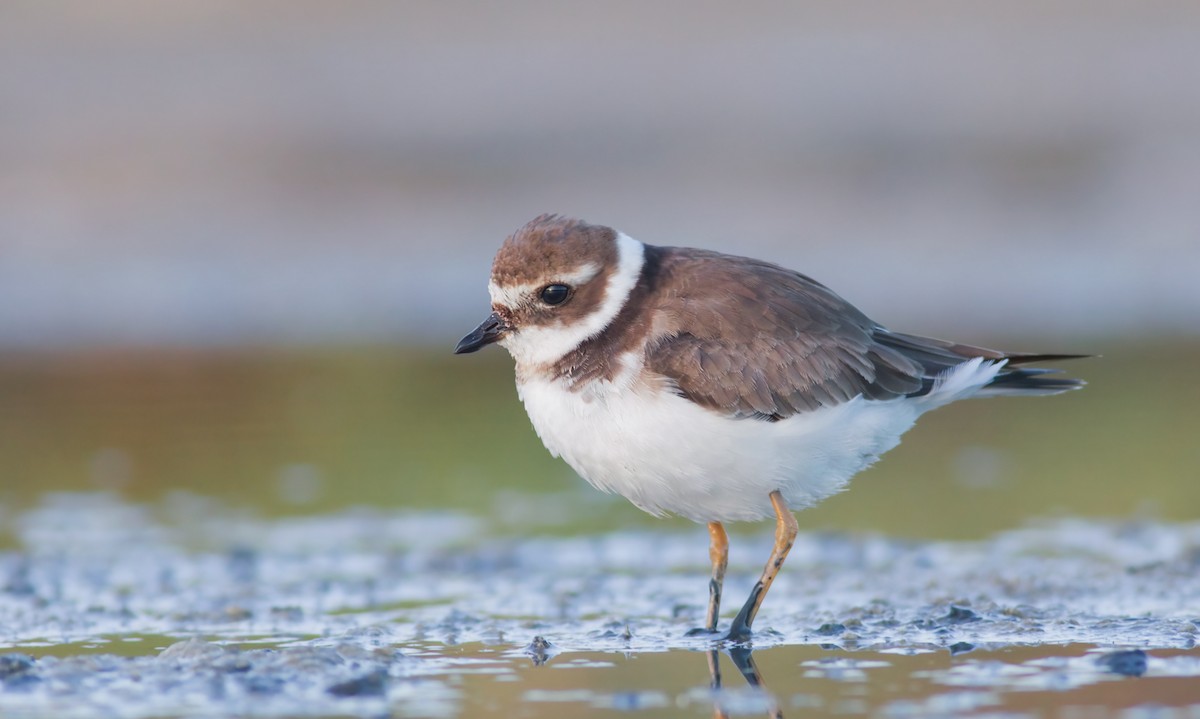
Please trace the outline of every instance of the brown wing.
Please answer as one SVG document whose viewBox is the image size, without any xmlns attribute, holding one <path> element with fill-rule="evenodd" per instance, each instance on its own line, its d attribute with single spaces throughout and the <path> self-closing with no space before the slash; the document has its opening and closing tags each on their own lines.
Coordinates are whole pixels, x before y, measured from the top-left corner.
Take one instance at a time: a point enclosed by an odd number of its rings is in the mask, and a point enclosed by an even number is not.
<svg viewBox="0 0 1200 719">
<path fill-rule="evenodd" d="M 679 394 L 703 406 L 734 417 L 776 420 L 824 406 L 833 406 L 862 395 L 870 399 L 882 400 L 927 393 L 940 373 L 970 358 L 1009 359 L 1011 364 L 1072 357 L 1067 355 L 1021 355 L 892 332 L 878 325 L 832 291 L 808 277 L 765 262 L 713 253 L 659 248 L 650 301 L 655 308 L 654 335 L 648 347 L 646 368 L 666 378 Z M 996 380 L 1006 392 L 1048 393 L 1080 386 L 1076 380 L 1040 377 L 1050 370 L 1007 370 Z"/>
<path fill-rule="evenodd" d="M 810 278 L 768 263 L 710 253 L 680 252 L 664 248 L 659 270 L 661 280 L 656 298 L 656 335 L 648 352 L 647 368 L 667 378 L 682 396 L 702 405 L 733 416 L 778 419 L 820 407 L 839 404 L 860 395 L 883 400 L 922 391 L 926 370 L 916 361 L 874 340 L 877 326 L 853 306 Z"/>
</svg>

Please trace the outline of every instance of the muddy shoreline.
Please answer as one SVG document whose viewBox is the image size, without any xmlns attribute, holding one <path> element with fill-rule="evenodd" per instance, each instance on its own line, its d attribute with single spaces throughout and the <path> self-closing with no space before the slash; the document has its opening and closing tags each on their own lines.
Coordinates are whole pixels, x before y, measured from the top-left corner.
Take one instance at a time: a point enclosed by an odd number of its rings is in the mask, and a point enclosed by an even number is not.
<svg viewBox="0 0 1200 719">
<path fill-rule="evenodd" d="M 703 538 L 692 532 L 619 532 L 579 537 L 490 538 L 484 525 L 464 514 L 354 511 L 312 517 L 268 520 L 214 513 L 174 527 L 159 522 L 153 512 L 102 495 L 61 495 L 15 518 L 20 547 L 0 554 L 0 709 L 5 715 L 92 714 L 138 717 L 178 715 L 376 715 L 385 707 L 403 707 L 402 715 L 463 715 L 479 698 L 462 688 L 474 663 L 499 677 L 535 666 L 566 667 L 601 657 L 662 656 L 696 673 L 693 689 L 712 683 L 696 672 L 709 643 L 684 634 L 703 619 L 706 571 Z M 1200 524 L 1074 520 L 1036 523 L 976 542 L 923 542 L 860 534 L 803 533 L 758 620 L 755 657 L 804 650 L 862 673 L 858 664 L 931 654 L 952 660 L 934 686 L 962 681 L 1008 692 L 1053 668 L 1072 687 L 1131 676 L 1195 676 L 1199 674 Z M 771 538 L 765 533 L 740 540 L 731 556 L 730 597 L 748 589 Z M 996 670 L 998 657 L 1016 649 L 1037 651 L 1036 661 L 1015 673 Z M 649 676 L 633 692 L 663 692 Z"/>
</svg>

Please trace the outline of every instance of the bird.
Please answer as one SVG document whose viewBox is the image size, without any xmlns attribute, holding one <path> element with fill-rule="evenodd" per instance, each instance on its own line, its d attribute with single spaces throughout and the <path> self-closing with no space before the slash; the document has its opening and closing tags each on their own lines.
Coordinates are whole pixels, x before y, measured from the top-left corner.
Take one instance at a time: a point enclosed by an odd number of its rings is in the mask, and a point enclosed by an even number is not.
<svg viewBox="0 0 1200 719">
<path fill-rule="evenodd" d="M 652 516 L 676 515 L 708 526 L 711 569 L 705 625 L 688 632 L 735 644 L 749 643 L 755 618 L 799 531 L 794 514 L 844 489 L 851 478 L 895 446 L 922 413 L 968 397 L 1053 394 L 1080 388 L 1085 383 L 1030 364 L 1088 356 L 1007 352 L 888 330 L 815 279 L 769 262 L 701 249 L 645 244 L 616 229 L 557 214 L 535 217 L 504 240 L 493 260 L 489 285 L 491 314 L 455 346 L 454 354 L 470 353 L 496 342 L 514 359 L 516 387 L 534 429 L 546 448 L 598 490 L 621 495 Z M 726 523 L 772 519 L 776 522 L 773 548 L 761 575 L 725 633 L 717 631 L 729 546 Z"/>
</svg>

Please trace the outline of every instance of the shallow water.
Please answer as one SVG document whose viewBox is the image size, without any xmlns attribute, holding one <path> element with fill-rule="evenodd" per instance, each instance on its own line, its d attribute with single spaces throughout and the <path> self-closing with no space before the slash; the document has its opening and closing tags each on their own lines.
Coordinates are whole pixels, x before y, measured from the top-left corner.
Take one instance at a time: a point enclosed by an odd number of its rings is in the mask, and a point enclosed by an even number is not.
<svg viewBox="0 0 1200 719">
<path fill-rule="evenodd" d="M 1074 708 L 1102 716 L 1200 716 L 1200 610 L 1200 523 L 1057 521 L 1004 532 L 982 541 L 899 541 L 874 534 L 802 533 L 757 622 L 752 655 L 684 636 L 703 619 L 707 571 L 703 531 L 626 531 L 570 537 L 499 538 L 482 520 L 466 514 L 355 509 L 305 518 L 257 519 L 196 496 L 178 493 L 158 505 L 133 505 L 107 493 L 49 495 L 38 507 L 14 516 L 19 548 L 0 554 L 0 714 L 7 716 L 379 716 L 553 716 L 627 714 L 650 716 L 757 715 L 976 715 L 1047 716 Z M 753 581 L 772 538 L 764 533 L 735 538 L 727 595 L 737 603 Z"/>
</svg>

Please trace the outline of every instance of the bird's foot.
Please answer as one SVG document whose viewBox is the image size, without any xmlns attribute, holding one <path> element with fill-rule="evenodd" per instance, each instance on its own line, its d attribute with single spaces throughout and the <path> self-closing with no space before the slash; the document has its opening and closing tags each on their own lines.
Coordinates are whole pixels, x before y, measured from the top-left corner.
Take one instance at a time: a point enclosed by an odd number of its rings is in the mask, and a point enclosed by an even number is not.
<svg viewBox="0 0 1200 719">
<path fill-rule="evenodd" d="M 756 601 L 762 592 L 761 581 L 755 588 L 747 602 L 733 619 L 728 630 L 715 637 L 715 641 L 727 645 L 746 645 L 750 643 L 752 632 L 751 627 L 752 615 L 756 609 Z"/>
<path fill-rule="evenodd" d="M 724 644 L 737 645 L 745 645 L 750 643 L 752 637 L 752 633 L 750 627 L 745 625 L 741 625 L 735 622 L 728 631 L 721 634 L 717 637 L 718 641 Z"/>
<path fill-rule="evenodd" d="M 750 627 L 735 622 L 727 631 L 720 631 L 714 628 L 699 627 L 688 630 L 685 634 L 686 637 L 701 638 L 706 638 L 717 644 L 742 645 L 747 644 L 751 641 L 752 633 Z"/>
</svg>

